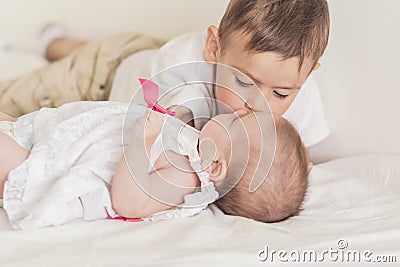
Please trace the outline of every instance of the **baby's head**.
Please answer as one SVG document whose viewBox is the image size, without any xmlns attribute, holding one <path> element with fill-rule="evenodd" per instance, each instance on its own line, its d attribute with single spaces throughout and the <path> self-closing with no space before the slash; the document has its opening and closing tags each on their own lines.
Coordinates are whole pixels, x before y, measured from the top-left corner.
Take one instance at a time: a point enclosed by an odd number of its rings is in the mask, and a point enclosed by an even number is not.
<svg viewBox="0 0 400 267">
<path fill-rule="evenodd" d="M 231 0 L 221 21 L 218 28 L 214 26 L 208 27 L 207 39 L 205 47 L 205 61 L 231 66 L 240 72 L 232 71 L 228 69 L 217 72 L 216 82 L 225 86 L 215 86 L 215 96 L 222 103 L 234 110 L 244 109 L 246 103 L 257 111 L 266 111 L 266 106 L 260 101 L 262 97 L 257 97 L 260 89 L 270 106 L 273 113 L 281 115 L 287 110 L 301 87 L 311 72 L 319 66 L 318 62 L 325 50 L 328 42 L 330 22 L 327 0 Z"/>
<path fill-rule="evenodd" d="M 226 214 L 246 217 L 263 222 L 277 222 L 297 214 L 300 210 L 307 189 L 308 179 L 307 156 L 299 135 L 292 125 L 283 118 L 264 112 L 246 114 L 239 112 L 239 117 L 235 114 L 225 114 L 217 116 L 204 127 L 200 135 L 200 151 L 202 159 L 202 165 L 215 183 L 217 190 L 222 196 L 215 204 Z"/>
</svg>

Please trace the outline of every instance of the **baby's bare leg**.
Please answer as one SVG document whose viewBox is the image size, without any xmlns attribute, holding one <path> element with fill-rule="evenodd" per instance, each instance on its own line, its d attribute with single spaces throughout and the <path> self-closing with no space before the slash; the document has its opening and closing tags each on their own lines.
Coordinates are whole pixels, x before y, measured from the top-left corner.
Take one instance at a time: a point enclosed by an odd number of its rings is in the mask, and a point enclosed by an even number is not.
<svg viewBox="0 0 400 267">
<path fill-rule="evenodd" d="M 5 113 L 1 112 L 0 113 L 0 121 L 10 121 L 12 122 L 16 121 L 16 118 L 9 115 Z"/>
<path fill-rule="evenodd" d="M 8 176 L 8 173 L 22 163 L 28 156 L 29 152 L 16 143 L 17 142 L 7 135 L 1 132 L 0 133 L 0 148 L 1 146 L 0 155 L 0 199 L 3 196 L 4 184 Z"/>
</svg>

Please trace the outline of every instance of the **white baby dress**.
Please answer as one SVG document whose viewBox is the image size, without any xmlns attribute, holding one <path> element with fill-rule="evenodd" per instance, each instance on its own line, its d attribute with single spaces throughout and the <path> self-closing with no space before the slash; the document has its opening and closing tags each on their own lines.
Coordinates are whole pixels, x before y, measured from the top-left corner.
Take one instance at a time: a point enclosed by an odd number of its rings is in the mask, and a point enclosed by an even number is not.
<svg viewBox="0 0 400 267">
<path fill-rule="evenodd" d="M 148 109 L 144 106 L 113 102 L 92 102 L 84 101 L 65 104 L 58 108 L 44 108 L 39 111 L 20 117 L 14 125 L 15 135 L 19 138 L 28 138 L 32 141 L 33 147 L 29 156 L 24 162 L 10 172 L 4 188 L 3 204 L 13 229 L 29 229 L 63 224 L 77 219 L 92 220 L 106 218 L 107 214 L 117 216 L 111 205 L 110 190 L 111 180 L 124 149 L 127 145 L 132 127 L 124 127 L 124 125 L 130 125 Z M 198 131 L 169 115 L 164 115 L 165 126 L 152 148 L 150 160 L 153 164 L 160 152 L 158 147 L 162 143 L 163 147 L 188 156 L 192 167 L 197 173 L 201 182 L 200 191 L 185 196 L 185 203 L 177 207 L 142 219 L 146 221 L 190 216 L 200 212 L 219 196 L 206 173 L 200 171 L 200 160 L 197 150 Z"/>
</svg>

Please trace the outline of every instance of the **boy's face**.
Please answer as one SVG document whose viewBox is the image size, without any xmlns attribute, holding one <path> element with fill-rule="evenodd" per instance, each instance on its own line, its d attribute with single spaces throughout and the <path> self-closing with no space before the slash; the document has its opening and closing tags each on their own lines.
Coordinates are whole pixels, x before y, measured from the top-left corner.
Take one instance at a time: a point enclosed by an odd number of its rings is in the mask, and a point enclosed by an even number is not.
<svg viewBox="0 0 400 267">
<path fill-rule="evenodd" d="M 299 72 L 299 58 L 282 59 L 279 54 L 272 52 L 257 53 L 246 51 L 245 47 L 250 39 L 246 36 L 236 32 L 229 42 L 225 47 L 221 48 L 218 38 L 216 28 L 212 29 L 212 25 L 209 30 L 206 46 L 205 56 L 207 61 L 227 65 L 234 68 L 221 67 L 217 67 L 217 72 L 216 83 L 223 84 L 227 87 L 215 86 L 215 96 L 223 105 L 219 106 L 229 106 L 234 111 L 244 109 L 258 111 L 264 111 L 268 109 L 265 101 L 267 101 L 272 112 L 278 115 L 282 115 L 287 110 L 307 78 L 311 70 L 313 64 L 310 59 L 305 59 Z M 222 108 L 221 112 L 225 112 Z"/>
</svg>

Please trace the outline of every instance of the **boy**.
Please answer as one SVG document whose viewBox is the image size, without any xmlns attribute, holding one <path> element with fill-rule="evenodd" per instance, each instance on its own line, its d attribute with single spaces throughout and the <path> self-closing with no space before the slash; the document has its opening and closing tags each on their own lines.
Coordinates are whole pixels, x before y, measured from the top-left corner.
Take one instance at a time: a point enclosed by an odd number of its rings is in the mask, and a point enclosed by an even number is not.
<svg viewBox="0 0 400 267">
<path fill-rule="evenodd" d="M 226 104 L 230 110 L 246 109 L 263 110 L 267 101 L 273 113 L 283 116 L 295 125 L 304 143 L 308 147 L 317 143 L 327 136 L 329 132 L 324 117 L 318 91 L 312 78 L 301 88 L 312 71 L 319 67 L 318 61 L 326 47 L 329 34 L 329 12 L 326 0 L 231 0 L 218 29 L 214 26 L 208 27 L 207 34 L 201 33 L 189 34 L 170 41 L 159 50 L 150 50 L 159 47 L 163 42 L 153 39 L 147 39 L 139 35 L 128 34 L 110 38 L 102 42 L 91 42 L 60 61 L 31 75 L 27 75 L 15 81 L 0 85 L 0 109 L 15 116 L 30 112 L 45 106 L 54 107 L 70 101 L 87 100 L 98 100 L 129 101 L 135 93 L 131 88 L 137 88 L 136 83 L 138 77 L 149 77 L 169 67 L 187 62 L 204 61 L 232 66 L 247 75 L 240 74 L 235 75 L 236 86 L 232 91 L 216 85 L 214 89 L 204 84 L 199 84 L 173 91 L 160 100 L 161 105 L 172 108 L 182 105 L 187 107 L 175 111 L 187 120 L 194 119 L 194 125 L 200 129 L 207 119 L 224 110 L 219 110 L 211 101 L 201 105 L 193 99 L 217 99 L 220 104 Z M 189 72 L 176 73 L 176 68 L 157 77 L 164 90 L 169 90 L 176 81 L 187 83 L 192 82 L 197 77 L 185 77 Z M 67 73 L 66 77 L 56 77 L 61 73 Z M 240 92 L 245 89 L 250 93 L 244 95 Z"/>
<path fill-rule="evenodd" d="M 304 0 L 300 1 L 288 0 L 252 0 L 248 1 L 232 0 L 227 8 L 218 29 L 214 26 L 209 27 L 206 34 L 202 32 L 185 35 L 172 40 L 158 50 L 148 50 L 137 53 L 127 58 L 121 65 L 117 71 L 110 97 L 113 101 L 125 101 L 135 95 L 131 88 L 135 88 L 136 77 L 156 75 L 152 78 L 163 88 L 169 89 L 181 83 L 190 83 L 204 74 L 204 68 L 199 64 L 177 66 L 183 63 L 203 61 L 227 65 L 239 70 L 248 76 L 234 77 L 240 85 L 230 85 L 228 90 L 218 86 L 210 89 L 209 83 L 191 84 L 189 89 L 185 87 L 169 91 L 165 98 L 160 100 L 163 106 L 169 107 L 187 102 L 191 104 L 186 112 L 192 112 L 195 119 L 194 125 L 199 128 L 216 113 L 210 102 L 206 106 L 203 101 L 192 101 L 196 98 L 203 99 L 216 98 L 221 105 L 217 112 L 224 112 L 222 106 L 228 106 L 233 111 L 252 108 L 257 111 L 265 109 L 265 99 L 273 113 L 283 116 L 294 124 L 299 132 L 306 147 L 312 146 L 326 137 L 329 132 L 325 121 L 318 91 L 314 80 L 310 79 L 304 88 L 300 89 L 312 71 L 319 67 L 318 61 L 326 48 L 329 32 L 329 12 L 326 0 Z M 226 77 L 220 77 L 217 73 L 216 82 L 227 84 Z M 246 95 L 242 92 L 246 89 L 251 89 L 252 93 Z M 197 69 L 201 69 L 197 75 L 192 75 Z M 229 72 L 226 68 L 219 74 Z M 138 70 L 137 66 L 147 66 Z M 263 97 L 259 97 L 259 88 Z M 291 105 L 297 95 L 296 102 Z M 176 66 L 167 70 L 170 66 Z M 203 77 L 203 81 L 208 79 Z"/>
</svg>

